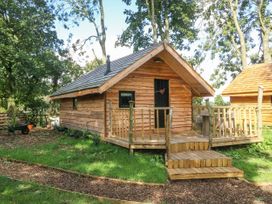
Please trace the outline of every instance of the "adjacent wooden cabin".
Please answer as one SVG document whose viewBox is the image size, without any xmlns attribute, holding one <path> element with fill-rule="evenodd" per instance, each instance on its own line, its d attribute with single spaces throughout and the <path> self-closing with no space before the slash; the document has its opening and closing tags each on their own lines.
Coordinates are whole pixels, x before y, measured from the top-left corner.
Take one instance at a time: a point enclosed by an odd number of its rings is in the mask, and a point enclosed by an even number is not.
<svg viewBox="0 0 272 204">
<path fill-rule="evenodd" d="M 52 100 L 60 100 L 60 121 L 61 125 L 72 128 L 87 129 L 99 133 L 105 141 L 128 148 L 132 151 L 136 149 L 166 149 L 167 155 L 167 165 L 170 179 L 211 178 L 241 177 L 243 172 L 233 167 L 229 158 L 216 152 L 209 150 L 209 138 L 198 136 L 191 132 L 192 126 L 192 99 L 196 96 L 213 96 L 214 90 L 172 47 L 165 43 L 160 43 L 122 58 L 110 62 L 109 57 L 106 64 L 99 67 L 60 89 L 51 96 Z"/>
<path fill-rule="evenodd" d="M 230 101 L 232 106 L 257 106 L 258 100 L 257 102 L 258 92 L 258 87 L 261 86 L 263 87 L 263 94 L 262 115 L 262 119 L 263 125 L 272 126 L 272 63 L 267 64 L 259 64 L 250 66 L 242 71 L 226 88 L 222 93 L 223 96 L 230 96 Z"/>
</svg>

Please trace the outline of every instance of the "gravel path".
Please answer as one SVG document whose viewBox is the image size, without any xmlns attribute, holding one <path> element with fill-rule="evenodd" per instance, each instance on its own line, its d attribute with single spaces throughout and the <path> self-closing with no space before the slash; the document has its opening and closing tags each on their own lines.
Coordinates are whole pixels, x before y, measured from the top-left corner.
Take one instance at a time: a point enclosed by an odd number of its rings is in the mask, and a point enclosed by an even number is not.
<svg viewBox="0 0 272 204">
<path fill-rule="evenodd" d="M 42 184 L 67 190 L 79 192 L 87 194 L 106 197 L 116 199 L 145 202 L 160 203 L 164 202 L 169 203 L 207 203 L 211 204 L 216 203 L 240 203 L 238 204 L 247 203 L 272 203 L 272 185 L 259 187 L 241 180 L 231 179 L 194 180 L 174 182 L 164 185 L 152 185 L 140 184 L 117 181 L 87 177 L 46 167 L 2 160 L 0 160 L 0 174 L 12 178 L 25 181 L 31 181 Z"/>
</svg>

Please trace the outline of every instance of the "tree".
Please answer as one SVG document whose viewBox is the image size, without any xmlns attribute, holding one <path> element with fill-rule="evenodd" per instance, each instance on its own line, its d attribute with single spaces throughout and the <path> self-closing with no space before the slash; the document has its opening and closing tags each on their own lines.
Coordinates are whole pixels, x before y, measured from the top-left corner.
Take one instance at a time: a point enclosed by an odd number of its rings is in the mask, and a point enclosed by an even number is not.
<svg viewBox="0 0 272 204">
<path fill-rule="evenodd" d="M 269 41 L 271 36 L 272 30 L 272 13 L 271 9 L 269 9 L 272 5 L 271 1 L 267 0 L 257 0 L 256 2 L 257 6 L 258 18 L 258 24 L 260 29 L 262 46 L 263 52 L 263 60 L 265 63 L 269 63 L 272 62 L 272 48 L 269 47 Z"/>
<path fill-rule="evenodd" d="M 220 95 L 216 95 L 216 97 L 214 99 L 214 105 L 217 106 L 224 106 L 229 105 L 229 103 L 224 101 L 223 97 Z"/>
<path fill-rule="evenodd" d="M 41 0 L 9 0 L 5 1 L 0 1 L 0 87 L 0 98 L 6 101 L 2 103 L 8 106 L 7 101 L 14 101 L 16 105 L 20 106 L 26 109 L 30 109 L 39 108 L 44 101 L 44 97 L 49 94 L 59 86 L 62 81 L 66 80 L 63 73 L 72 72 L 76 71 L 78 68 L 73 69 L 71 60 L 65 59 L 65 53 L 62 47 L 62 42 L 57 37 L 54 25 L 56 17 L 54 8 L 49 1 Z"/>
<path fill-rule="evenodd" d="M 171 43 L 178 49 L 189 49 L 189 43 L 193 42 L 197 37 L 197 29 L 195 29 L 194 24 L 197 18 L 197 14 L 198 10 L 197 4 L 193 1 L 173 0 L 174 1 L 152 0 L 136 0 L 137 11 L 135 12 L 131 10 L 125 10 L 124 13 L 127 17 L 125 22 L 129 25 L 127 28 L 117 40 L 116 45 L 127 46 L 133 46 L 134 50 L 138 50 L 141 48 L 145 48 L 158 41 L 167 41 Z M 131 5 L 132 1 L 130 0 L 123 0 L 127 5 Z"/>
<path fill-rule="evenodd" d="M 225 83 L 229 75 L 233 78 L 245 68 L 250 63 L 254 63 L 271 62 L 271 49 L 268 44 L 271 43 L 271 31 L 272 27 L 271 14 L 271 1 L 265 0 L 238 0 L 206 1 L 204 0 L 206 10 L 203 11 L 204 20 L 206 21 L 206 26 L 205 30 L 208 34 L 208 38 L 204 47 L 203 50 L 211 52 L 212 59 L 219 58 L 220 62 L 217 68 L 212 75 L 211 78 L 214 82 L 214 87 L 219 87 Z M 260 39 L 252 38 L 252 37 L 256 31 L 260 33 Z M 255 49 L 259 47 L 257 51 Z"/>
<path fill-rule="evenodd" d="M 73 17 L 73 16 L 82 20 L 86 20 L 94 26 L 96 34 L 92 35 L 91 35 L 82 41 L 78 40 L 74 46 L 74 50 L 81 49 L 82 49 L 87 42 L 91 42 L 93 38 L 94 39 L 98 41 L 100 45 L 102 53 L 102 58 L 103 62 L 105 62 L 107 53 L 106 52 L 106 36 L 105 15 L 103 3 L 103 0 L 76 0 L 78 1 L 70 0 L 63 0 L 63 3 L 59 4 L 62 6 L 60 6 L 63 12 L 62 15 L 61 19 L 65 21 L 67 21 L 68 17 Z M 97 22 L 97 15 L 99 15 L 99 21 L 100 23 Z M 70 10 L 67 13 L 66 10 Z M 77 20 L 76 22 L 75 20 L 76 24 L 78 24 Z"/>
</svg>

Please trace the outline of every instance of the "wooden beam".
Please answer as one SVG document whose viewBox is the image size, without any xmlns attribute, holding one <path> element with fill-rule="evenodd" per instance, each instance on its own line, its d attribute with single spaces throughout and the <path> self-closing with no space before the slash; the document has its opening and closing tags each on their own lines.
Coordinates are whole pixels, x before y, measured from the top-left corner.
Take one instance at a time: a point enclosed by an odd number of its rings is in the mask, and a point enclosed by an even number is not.
<svg viewBox="0 0 272 204">
<path fill-rule="evenodd" d="M 261 137 L 262 135 L 262 109 L 263 93 L 263 87 L 261 86 L 259 86 L 258 91 L 258 107 L 257 112 L 258 110 L 257 121 L 257 126 L 258 130 L 257 131 L 258 137 Z"/>
<path fill-rule="evenodd" d="M 78 91 L 65 94 L 54 96 L 50 96 L 50 99 L 53 100 L 61 99 L 66 98 L 72 98 L 81 96 L 91 94 L 99 93 L 98 88 L 92 88 L 94 89 L 89 89 Z"/>
<path fill-rule="evenodd" d="M 228 97 L 235 96 L 240 96 L 244 97 L 249 96 L 258 96 L 258 92 L 257 91 L 253 92 L 242 92 L 242 91 L 238 93 L 232 93 L 224 92 L 223 91 L 222 96 L 230 96 Z M 272 91 L 267 91 L 263 90 L 263 96 L 270 96 L 272 95 Z"/>
</svg>

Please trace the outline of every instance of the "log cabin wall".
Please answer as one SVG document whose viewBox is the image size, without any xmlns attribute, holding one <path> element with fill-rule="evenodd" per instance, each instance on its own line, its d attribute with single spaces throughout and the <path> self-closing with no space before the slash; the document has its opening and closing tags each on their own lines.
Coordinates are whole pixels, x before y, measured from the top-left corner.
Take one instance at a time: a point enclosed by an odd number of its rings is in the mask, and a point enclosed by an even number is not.
<svg viewBox="0 0 272 204">
<path fill-rule="evenodd" d="M 78 129 L 86 129 L 99 133 L 103 138 L 104 134 L 104 94 L 96 94 L 94 95 L 88 95 L 80 97 L 77 97 L 77 109 L 73 111 L 73 100 L 74 99 L 70 98 L 61 99 L 60 106 L 60 124 L 66 127 Z"/>
<path fill-rule="evenodd" d="M 192 126 L 192 93 L 190 88 L 165 62 L 155 63 L 152 59 L 143 65 L 123 79 L 107 91 L 106 94 L 107 101 L 111 101 L 112 109 L 119 108 L 119 91 L 135 91 L 135 108 L 148 107 L 154 107 L 154 79 L 162 79 L 169 80 L 169 105 L 173 108 L 172 129 L 173 132 L 179 132 L 184 131 L 191 130 Z M 109 123 L 109 118 L 107 113 L 107 126 Z"/>
<path fill-rule="evenodd" d="M 272 124 L 272 96 L 264 96 L 263 98 L 262 113 L 263 125 L 267 125 L 271 126 Z M 249 96 L 245 97 L 239 96 L 233 96 L 229 98 L 232 105 L 236 105 L 247 106 L 245 105 L 257 106 L 258 104 L 257 100 L 257 96 Z"/>
</svg>

